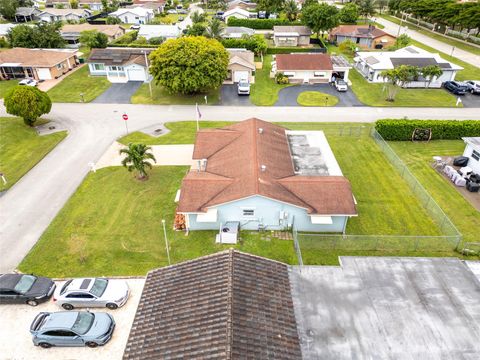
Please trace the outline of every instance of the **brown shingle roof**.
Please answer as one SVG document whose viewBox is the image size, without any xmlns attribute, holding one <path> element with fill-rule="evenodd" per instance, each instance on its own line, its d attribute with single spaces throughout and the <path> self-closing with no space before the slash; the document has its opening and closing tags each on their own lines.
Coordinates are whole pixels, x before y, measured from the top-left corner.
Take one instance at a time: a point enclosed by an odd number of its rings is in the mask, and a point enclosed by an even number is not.
<svg viewBox="0 0 480 360">
<path fill-rule="evenodd" d="M 207 129 L 198 132 L 193 155 L 194 159 L 207 159 L 206 171 L 192 171 L 183 179 L 177 212 L 205 212 L 210 207 L 256 195 L 260 195 L 306 209 L 309 214 L 356 214 L 353 198 L 348 180 L 341 176 L 324 178 L 320 176 L 316 177 L 296 176 L 294 170 L 285 128 L 257 119 L 253 118 L 219 129 Z M 261 170 L 262 165 L 266 166 L 265 171 Z M 264 129 L 260 135 L 259 128 Z M 317 192 L 308 196 L 309 192 Z"/>
<path fill-rule="evenodd" d="M 66 51 L 61 51 L 50 49 L 47 50 L 41 49 L 13 48 L 0 52 L 0 64 L 5 63 L 18 63 L 24 67 L 28 66 L 37 67 L 52 67 L 74 56 L 76 52 Z"/>
<path fill-rule="evenodd" d="M 281 71 L 298 70 L 333 70 L 332 62 L 329 55 L 325 54 L 276 54 L 276 60 L 277 70 Z"/>
<path fill-rule="evenodd" d="M 98 25 L 85 23 L 83 24 L 65 24 L 61 29 L 61 34 L 68 33 L 80 33 L 84 31 L 96 30 L 100 32 L 105 34 L 110 37 L 113 37 L 119 33 L 124 34 L 125 30 L 119 25 Z"/>
<path fill-rule="evenodd" d="M 362 25 L 341 25 L 331 30 L 330 35 L 339 35 L 351 37 L 368 38 L 376 38 L 381 36 L 388 35 L 394 37 L 394 36 L 387 33 L 379 29 L 374 26 Z"/>
<path fill-rule="evenodd" d="M 289 282 L 288 269 L 285 264 L 232 250 L 223 252 L 152 271 L 148 274 L 123 357 L 125 360 L 136 359 L 146 360 L 165 359 L 301 359 L 301 354 Z"/>
</svg>

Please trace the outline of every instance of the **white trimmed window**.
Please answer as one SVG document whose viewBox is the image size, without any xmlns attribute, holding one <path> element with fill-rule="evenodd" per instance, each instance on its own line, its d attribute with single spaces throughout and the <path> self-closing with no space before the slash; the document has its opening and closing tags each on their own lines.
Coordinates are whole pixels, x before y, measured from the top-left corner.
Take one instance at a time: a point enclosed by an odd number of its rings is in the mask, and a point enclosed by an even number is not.
<svg viewBox="0 0 480 360">
<path fill-rule="evenodd" d="M 94 70 L 97 71 L 101 71 L 105 70 L 105 68 L 104 64 L 94 64 L 92 65 Z"/>
<path fill-rule="evenodd" d="M 255 210 L 253 209 L 243 209 L 242 211 L 242 215 L 248 217 L 253 217 L 255 214 Z"/>
</svg>

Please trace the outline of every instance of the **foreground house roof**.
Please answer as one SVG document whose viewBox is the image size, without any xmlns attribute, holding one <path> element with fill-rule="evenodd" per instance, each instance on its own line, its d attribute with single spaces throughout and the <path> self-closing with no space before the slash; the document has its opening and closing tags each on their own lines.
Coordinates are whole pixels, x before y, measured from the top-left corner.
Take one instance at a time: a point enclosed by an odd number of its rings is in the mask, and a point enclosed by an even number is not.
<svg viewBox="0 0 480 360">
<path fill-rule="evenodd" d="M 124 360 L 137 359 L 147 360 L 168 358 L 173 359 L 301 359 L 301 354 L 292 299 L 287 265 L 278 262 L 232 250 L 204 257 L 152 271 L 148 274 L 124 355 Z"/>
<path fill-rule="evenodd" d="M 27 67 L 25 66 L 40 67 L 52 67 L 70 58 L 76 54 L 76 50 L 72 50 L 62 49 L 58 50 L 52 49 L 38 49 L 16 48 L 0 51 L 0 66 L 20 66 Z M 9 65 L 3 65 L 5 64 L 11 64 Z"/>
<path fill-rule="evenodd" d="M 198 131 L 192 159 L 207 160 L 206 170 L 202 171 L 190 171 L 183 180 L 177 212 L 205 212 L 211 207 L 257 195 L 265 197 L 306 209 L 309 214 L 328 215 L 356 215 L 357 213 L 349 181 L 344 176 L 311 176 L 299 175 L 295 172 L 285 128 L 256 118 L 252 118 L 220 129 L 207 129 Z"/>
<path fill-rule="evenodd" d="M 302 70 L 333 70 L 332 59 L 331 61 L 330 55 L 324 54 L 314 53 L 316 54 L 280 54 L 276 55 L 276 62 L 277 70 L 283 71 Z"/>
</svg>

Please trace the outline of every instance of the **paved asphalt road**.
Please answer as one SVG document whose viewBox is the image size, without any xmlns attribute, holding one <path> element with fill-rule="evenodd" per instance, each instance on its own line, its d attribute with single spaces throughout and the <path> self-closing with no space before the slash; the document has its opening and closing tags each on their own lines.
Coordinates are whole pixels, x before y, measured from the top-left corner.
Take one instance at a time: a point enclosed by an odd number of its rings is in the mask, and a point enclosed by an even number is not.
<svg viewBox="0 0 480 360">
<path fill-rule="evenodd" d="M 401 34 L 405 33 L 413 39 L 418 41 L 433 48 L 437 50 L 445 53 L 449 55 L 452 53 L 452 46 L 443 42 L 434 39 L 428 36 L 422 34 L 416 31 L 412 30 L 402 27 L 400 33 Z M 470 52 L 458 48 L 454 48 L 453 56 L 458 58 L 470 64 L 480 68 L 480 56 L 474 54 Z M 392 22 L 384 19 L 378 16 L 375 21 L 386 27 L 383 30 L 391 34 L 396 36 L 398 33 L 399 25 Z"/>
<path fill-rule="evenodd" d="M 274 106 L 301 106 L 297 103 L 297 99 L 300 93 L 307 91 L 317 91 L 338 97 L 339 101 L 335 106 L 341 107 L 364 106 L 364 104 L 359 101 L 351 89 L 346 92 L 338 92 L 336 88 L 329 84 L 316 84 L 314 85 L 302 85 L 292 86 L 284 88 L 279 91 L 279 97 Z"/>
<path fill-rule="evenodd" d="M 68 104 L 55 103 L 48 117 L 60 126 L 68 129 L 69 135 L 37 165 L 0 198 L 0 273 L 13 270 L 36 242 L 82 181 L 89 170 L 89 163 L 98 161 L 102 155 L 115 139 L 125 134 L 125 127 L 120 115 L 126 112 L 129 116 L 128 125 L 131 132 L 168 121 L 182 121 L 195 118 L 195 106 L 165 106 L 120 104 Z M 292 107 L 201 106 L 202 119 L 239 121 L 251 117 L 256 117 L 269 121 L 299 121 L 319 122 L 323 121 L 354 122 L 371 122 L 381 118 L 400 118 L 404 117 L 426 119 L 479 119 L 478 109 L 458 108 L 444 108 L 440 109 L 424 108 L 382 108 L 360 107 L 354 109 L 338 107 L 322 108 Z M 4 106 L 0 104 L 0 116 L 7 116 Z"/>
<path fill-rule="evenodd" d="M 93 103 L 129 104 L 131 96 L 134 94 L 143 83 L 142 81 L 129 81 L 125 83 L 115 83 L 110 86 L 106 91 L 93 100 Z"/>
</svg>

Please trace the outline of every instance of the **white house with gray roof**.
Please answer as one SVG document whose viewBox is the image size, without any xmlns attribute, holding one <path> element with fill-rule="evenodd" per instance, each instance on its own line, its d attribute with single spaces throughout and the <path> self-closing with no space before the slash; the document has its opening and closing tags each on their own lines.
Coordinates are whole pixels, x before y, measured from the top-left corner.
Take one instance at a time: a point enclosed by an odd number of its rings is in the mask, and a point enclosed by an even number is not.
<svg viewBox="0 0 480 360">
<path fill-rule="evenodd" d="M 171 39 L 178 38 L 181 34 L 181 30 L 175 25 L 141 25 L 138 33 L 138 37 L 143 37 L 149 40 L 149 39 L 159 37 L 167 39 Z"/>
<path fill-rule="evenodd" d="M 223 31 L 221 36 L 226 39 L 230 39 L 230 38 L 234 39 L 238 39 L 243 37 L 244 36 L 251 36 L 255 34 L 255 30 L 250 28 L 244 27 L 225 27 Z"/>
<path fill-rule="evenodd" d="M 357 52 L 356 56 L 354 59 L 356 69 L 370 82 L 379 83 L 385 82 L 385 80 L 381 75 L 382 71 L 396 68 L 402 65 L 410 65 L 422 68 L 431 65 L 437 65 L 442 69 L 443 73 L 440 77 L 434 79 L 429 85 L 430 88 L 440 88 L 445 81 L 453 81 L 458 71 L 463 70 L 463 68 L 442 58 L 439 54 L 426 51 L 415 46 L 409 46 L 395 51 L 375 52 Z M 404 87 L 426 87 L 426 80 L 420 77 L 415 81 L 410 82 Z"/>
</svg>

